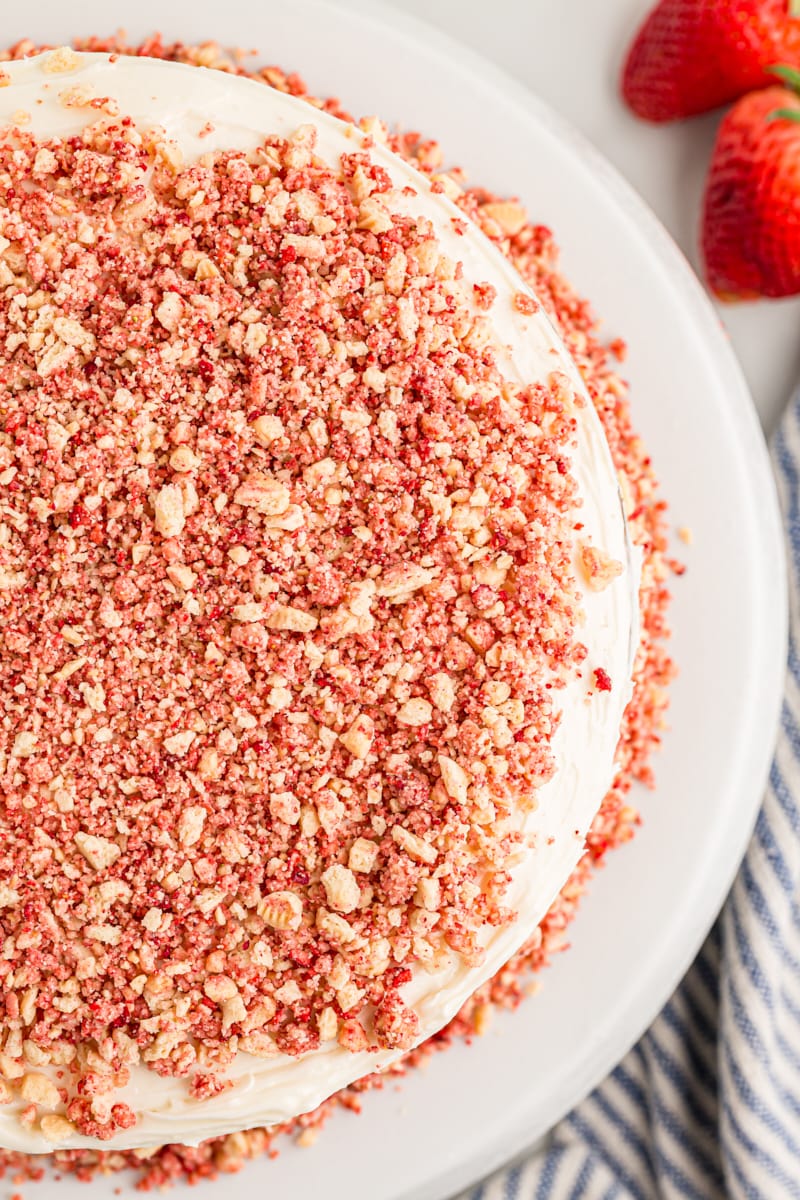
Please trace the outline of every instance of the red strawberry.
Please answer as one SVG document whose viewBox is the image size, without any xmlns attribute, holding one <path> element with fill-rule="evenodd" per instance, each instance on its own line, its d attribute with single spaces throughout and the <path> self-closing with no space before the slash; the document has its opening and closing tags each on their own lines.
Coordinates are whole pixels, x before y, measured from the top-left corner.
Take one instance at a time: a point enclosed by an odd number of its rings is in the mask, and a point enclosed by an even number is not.
<svg viewBox="0 0 800 1200">
<path fill-rule="evenodd" d="M 717 107 L 772 82 L 764 70 L 775 63 L 784 62 L 800 68 L 800 0 L 661 0 L 639 31 L 624 68 L 622 87 L 626 101 L 638 116 L 657 122 L 688 117 Z"/>
<path fill-rule="evenodd" d="M 800 72 L 785 68 L 777 69 L 797 90 L 777 86 L 750 94 L 739 101 L 722 121 L 713 155 L 704 204 L 702 240 L 708 283 L 717 294 L 729 299 L 760 295 L 778 297 L 800 293 L 800 94 Z"/>
</svg>

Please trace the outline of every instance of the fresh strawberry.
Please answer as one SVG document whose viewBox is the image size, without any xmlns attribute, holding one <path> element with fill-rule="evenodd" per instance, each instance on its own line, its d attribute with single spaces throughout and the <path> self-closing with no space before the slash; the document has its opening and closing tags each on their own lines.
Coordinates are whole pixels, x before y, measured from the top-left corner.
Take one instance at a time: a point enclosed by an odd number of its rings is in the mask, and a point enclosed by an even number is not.
<svg viewBox="0 0 800 1200">
<path fill-rule="evenodd" d="M 765 69 L 778 62 L 800 67 L 800 0 L 661 0 L 639 31 L 624 68 L 622 85 L 624 97 L 635 113 L 649 121 L 662 122 L 694 115 L 717 107 L 772 82 Z"/>
<path fill-rule="evenodd" d="M 780 297 L 800 293 L 800 83 L 800 71 L 778 67 L 774 71 L 792 85 L 791 89 L 776 86 L 744 96 L 722 121 L 713 155 L 704 203 L 702 239 L 708 283 L 717 294 L 728 299 L 758 296 Z"/>
</svg>

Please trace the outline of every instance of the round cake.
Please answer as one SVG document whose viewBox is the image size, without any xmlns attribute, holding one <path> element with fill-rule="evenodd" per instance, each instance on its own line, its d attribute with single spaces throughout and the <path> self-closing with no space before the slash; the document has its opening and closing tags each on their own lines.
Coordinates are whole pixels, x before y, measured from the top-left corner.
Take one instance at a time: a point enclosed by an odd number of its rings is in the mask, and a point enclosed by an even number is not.
<svg viewBox="0 0 800 1200">
<path fill-rule="evenodd" d="M 0 1146 L 32 1153 L 85 1146 L 151 1147 L 286 1121 L 434 1035 L 532 934 L 581 857 L 588 829 L 610 787 L 639 638 L 639 555 L 631 549 L 616 467 L 579 371 L 532 290 L 448 194 L 448 181 L 426 178 L 385 145 L 378 124 L 358 128 L 248 79 L 148 59 L 61 50 L 5 65 L 0 96 L 0 835 Z"/>
</svg>

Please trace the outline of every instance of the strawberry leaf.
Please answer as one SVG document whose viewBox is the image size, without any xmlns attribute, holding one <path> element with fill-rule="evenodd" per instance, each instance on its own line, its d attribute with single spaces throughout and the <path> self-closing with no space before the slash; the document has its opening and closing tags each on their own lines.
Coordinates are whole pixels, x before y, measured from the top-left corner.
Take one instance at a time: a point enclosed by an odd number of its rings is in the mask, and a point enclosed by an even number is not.
<svg viewBox="0 0 800 1200">
<path fill-rule="evenodd" d="M 800 123 L 800 109 L 778 109 L 769 114 L 767 119 L 771 121 L 781 119 L 789 120 L 796 123 Z"/>
<path fill-rule="evenodd" d="M 789 16 L 792 18 L 800 18 L 800 0 L 789 0 Z"/>
<path fill-rule="evenodd" d="M 768 72 L 776 76 L 780 79 L 791 89 L 800 95 L 800 70 L 787 65 L 775 65 L 767 68 Z"/>
</svg>

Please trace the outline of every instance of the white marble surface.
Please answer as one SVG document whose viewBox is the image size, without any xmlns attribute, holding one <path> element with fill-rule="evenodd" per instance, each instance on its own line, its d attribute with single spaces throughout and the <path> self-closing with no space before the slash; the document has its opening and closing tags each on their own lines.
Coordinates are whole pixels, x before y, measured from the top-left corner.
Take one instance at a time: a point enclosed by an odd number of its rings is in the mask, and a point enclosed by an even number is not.
<svg viewBox="0 0 800 1200">
<path fill-rule="evenodd" d="M 625 48 L 638 23 L 651 6 L 649 0 L 396 0 L 396 6 L 437 26 L 476 49 L 522 81 L 581 129 L 643 195 L 696 267 L 700 201 L 718 116 L 706 117 L 668 127 L 649 127 L 630 116 L 619 99 L 617 83 Z M 800 300 L 718 306 L 743 367 L 765 428 L 770 432 L 791 389 L 800 378 Z"/>
</svg>

